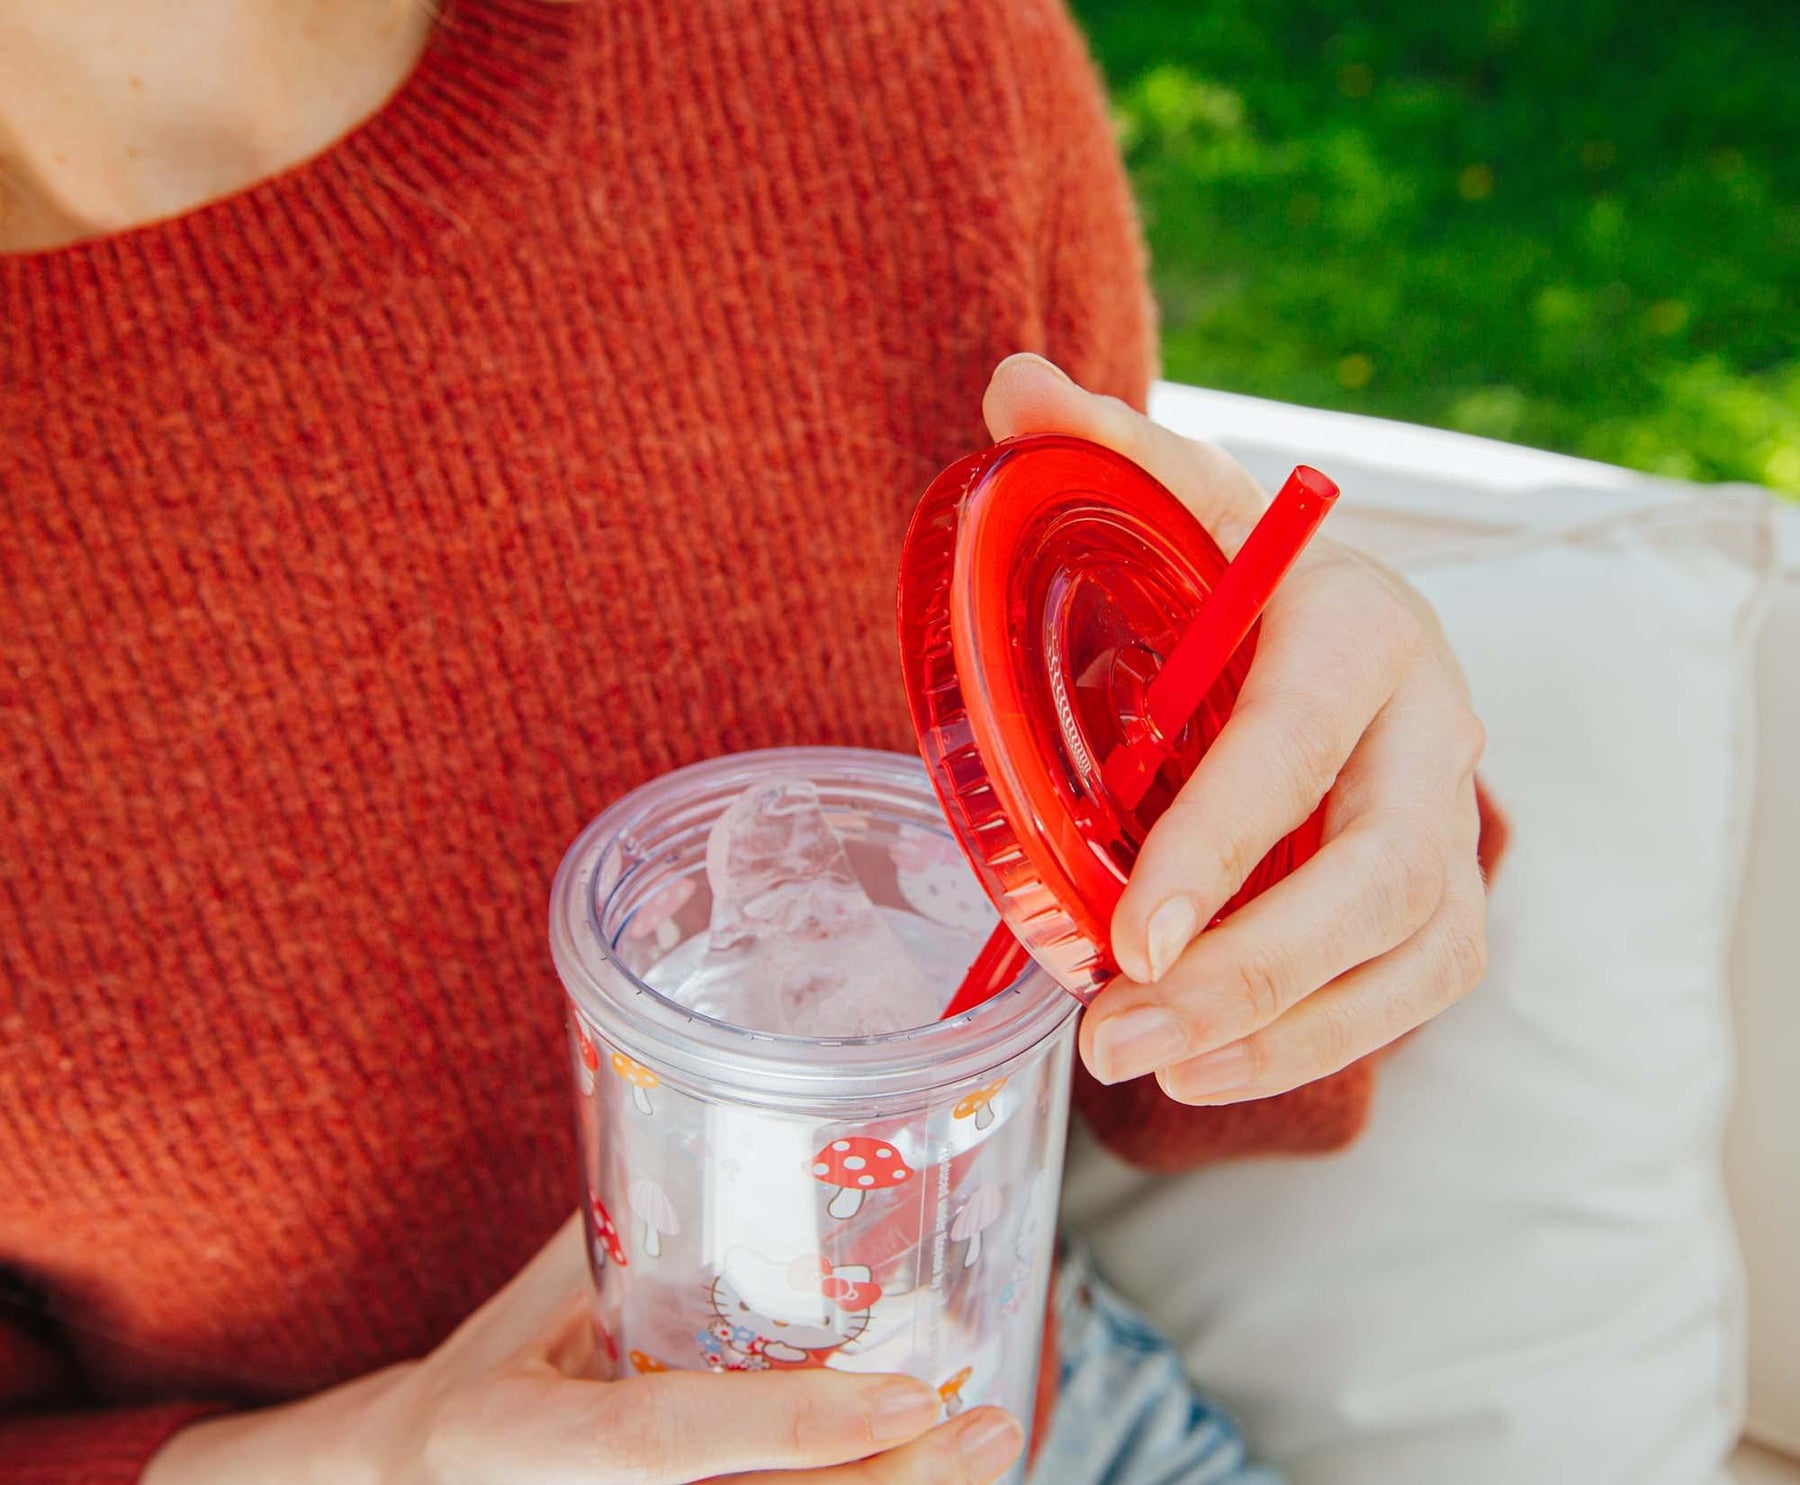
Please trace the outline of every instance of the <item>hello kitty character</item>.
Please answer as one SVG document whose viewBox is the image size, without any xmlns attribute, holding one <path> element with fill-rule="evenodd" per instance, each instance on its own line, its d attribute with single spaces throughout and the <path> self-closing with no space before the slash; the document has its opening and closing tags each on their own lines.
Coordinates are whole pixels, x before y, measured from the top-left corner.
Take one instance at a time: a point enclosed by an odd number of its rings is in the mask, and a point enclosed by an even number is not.
<svg viewBox="0 0 1800 1485">
<path fill-rule="evenodd" d="M 739 1371 L 822 1366 L 832 1353 L 863 1335 L 882 1291 L 866 1265 L 834 1265 L 821 1257 L 805 1257 L 785 1263 L 772 1261 L 743 1248 L 731 1249 L 708 1291 L 714 1317 L 696 1337 L 708 1366 L 715 1370 Z"/>
</svg>

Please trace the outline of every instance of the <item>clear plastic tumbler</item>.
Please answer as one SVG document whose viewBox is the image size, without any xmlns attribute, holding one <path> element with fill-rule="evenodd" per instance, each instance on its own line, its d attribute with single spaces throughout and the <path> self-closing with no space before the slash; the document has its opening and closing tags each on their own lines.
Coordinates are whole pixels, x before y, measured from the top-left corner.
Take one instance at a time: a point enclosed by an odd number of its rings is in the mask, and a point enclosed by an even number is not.
<svg viewBox="0 0 1800 1485">
<path fill-rule="evenodd" d="M 823 747 L 738 754 L 679 770 L 633 792 L 597 818 L 568 851 L 554 887 L 550 936 L 568 997 L 586 1208 L 603 1349 L 617 1372 L 683 1368 L 723 1371 L 818 1367 L 909 1373 L 940 1389 L 946 1415 L 991 1402 L 1030 1424 L 1053 1244 L 1077 1003 L 1037 968 L 965 1015 L 889 1035 L 821 1040 L 746 1030 L 684 1009 L 659 992 L 702 945 L 712 909 L 705 862 L 709 829 L 730 801 L 755 784 L 810 781 L 868 896 L 927 961 L 947 942 L 972 950 L 997 920 L 973 880 L 916 758 Z M 946 1001 L 962 964 L 944 960 Z"/>
</svg>

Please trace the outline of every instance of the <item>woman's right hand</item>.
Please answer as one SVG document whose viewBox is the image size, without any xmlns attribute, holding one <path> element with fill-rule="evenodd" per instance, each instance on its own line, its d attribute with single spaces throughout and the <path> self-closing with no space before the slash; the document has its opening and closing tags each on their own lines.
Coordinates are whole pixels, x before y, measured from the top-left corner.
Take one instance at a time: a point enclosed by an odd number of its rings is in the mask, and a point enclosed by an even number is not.
<svg viewBox="0 0 1800 1485">
<path fill-rule="evenodd" d="M 611 1383 L 587 1376 L 595 1345 L 580 1222 L 573 1218 L 529 1265 L 431 1354 L 291 1405 L 199 1422 L 177 1434 L 152 1458 L 140 1485 L 145 1485 L 487 1485 L 685 1485 L 726 1474 L 742 1485 L 987 1485 L 1012 1465 L 1023 1440 L 1018 1424 L 997 1408 L 974 1409 L 936 1428 L 940 1397 L 924 1383 L 906 1377 L 812 1369 L 719 1376 L 673 1370 Z"/>
</svg>

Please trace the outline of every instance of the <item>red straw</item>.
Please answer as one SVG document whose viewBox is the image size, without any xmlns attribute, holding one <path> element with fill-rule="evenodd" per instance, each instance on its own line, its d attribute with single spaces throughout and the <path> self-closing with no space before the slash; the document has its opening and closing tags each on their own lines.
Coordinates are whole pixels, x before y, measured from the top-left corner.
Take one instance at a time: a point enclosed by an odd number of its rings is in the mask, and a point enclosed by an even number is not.
<svg viewBox="0 0 1800 1485">
<path fill-rule="evenodd" d="M 947 1019 L 973 1008 L 1015 981 L 1030 963 L 1030 955 L 1003 920 L 996 927 L 971 964 L 957 990 L 940 1015 L 940 1019 Z"/>
<path fill-rule="evenodd" d="M 1339 493 L 1335 483 L 1315 469 L 1301 465 L 1293 471 L 1223 574 L 1148 689 L 1145 700 L 1149 728 L 1144 735 L 1116 747 L 1102 764 L 1102 781 L 1111 797 L 1129 811 L 1140 802 L 1182 728 L 1191 719 L 1320 525 Z"/>
<path fill-rule="evenodd" d="M 1299 465 L 1290 475 L 1202 605 L 1148 689 L 1145 700 L 1149 727 L 1141 736 L 1115 747 L 1102 764 L 1101 782 L 1114 801 L 1128 811 L 1140 803 L 1183 727 L 1194 715 L 1331 508 L 1339 493 L 1337 485 L 1316 469 Z M 1016 979 L 1029 955 L 1003 920 L 977 956 L 941 1016 L 946 1019 L 974 1007 Z"/>
</svg>

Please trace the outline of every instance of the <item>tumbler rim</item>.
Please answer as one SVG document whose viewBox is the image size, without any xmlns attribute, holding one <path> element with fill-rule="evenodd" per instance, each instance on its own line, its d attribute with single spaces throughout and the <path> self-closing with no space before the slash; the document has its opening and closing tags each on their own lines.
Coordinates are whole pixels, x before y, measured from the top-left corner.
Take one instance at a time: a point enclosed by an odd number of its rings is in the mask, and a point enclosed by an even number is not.
<svg viewBox="0 0 1800 1485">
<path fill-rule="evenodd" d="M 794 746 L 728 754 L 674 770 L 626 794 L 600 813 L 574 841 L 559 866 L 551 893 L 550 941 L 559 977 L 582 1017 L 602 1036 L 665 1078 L 701 1092 L 765 1106 L 813 1106 L 915 1097 L 998 1074 L 1043 1046 L 1071 1021 L 1081 1006 L 1034 964 L 1004 991 L 959 1016 L 901 1032 L 858 1038 L 811 1038 L 749 1030 L 679 1007 L 643 980 L 626 962 L 602 922 L 606 906 L 594 884 L 603 867 L 620 874 L 608 890 L 615 893 L 632 872 L 653 869 L 658 859 L 656 819 L 686 801 L 723 803 L 761 779 L 804 777 L 830 801 L 834 790 L 856 795 L 858 809 L 885 809 L 954 841 L 922 762 L 916 757 L 861 748 Z"/>
</svg>

